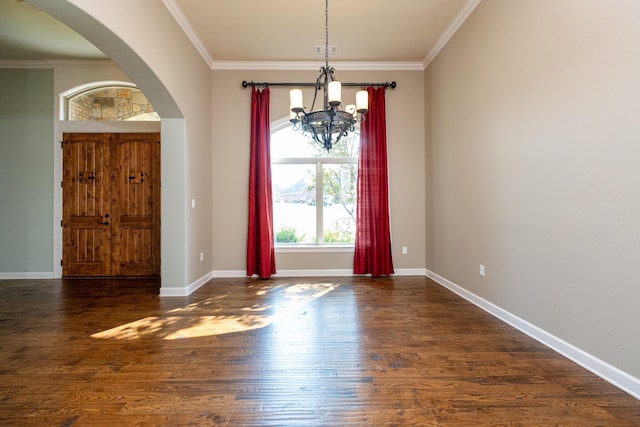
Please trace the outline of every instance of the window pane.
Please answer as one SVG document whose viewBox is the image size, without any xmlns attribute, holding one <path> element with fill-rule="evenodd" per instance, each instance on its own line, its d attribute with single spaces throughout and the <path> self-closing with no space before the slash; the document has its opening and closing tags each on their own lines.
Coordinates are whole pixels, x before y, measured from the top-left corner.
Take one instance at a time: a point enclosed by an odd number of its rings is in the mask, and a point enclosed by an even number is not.
<svg viewBox="0 0 640 427">
<path fill-rule="evenodd" d="M 323 241 L 327 244 L 338 244 L 353 243 L 355 236 L 356 183 L 357 181 L 357 164 L 323 164 Z"/>
<path fill-rule="evenodd" d="M 303 137 L 300 131 L 294 131 L 291 125 L 271 134 L 271 142 L 270 146 L 272 159 L 287 158 L 297 158 L 314 157 L 315 153 L 314 147 L 309 142 L 309 138 Z"/>
<path fill-rule="evenodd" d="M 271 159 L 322 157 L 352 157 L 357 158 L 359 153 L 359 147 L 360 133 L 359 126 L 356 126 L 355 130 L 347 136 L 342 138 L 328 153 L 319 143 L 314 141 L 310 135 L 306 135 L 299 131 L 294 131 L 291 126 L 287 126 L 272 133 L 270 142 L 271 154 Z"/>
<path fill-rule="evenodd" d="M 341 139 L 338 143 L 334 145 L 330 152 L 328 154 L 321 146 L 320 149 L 323 153 L 322 156 L 335 157 L 350 157 L 357 158 L 359 154 L 360 130 L 359 125 L 355 127 L 354 132 L 349 133 L 349 134 Z M 317 147 L 319 145 L 316 143 Z"/>
<path fill-rule="evenodd" d="M 317 241 L 316 237 L 315 164 L 272 164 L 272 187 L 274 222 L 275 243 L 282 244 L 315 244 Z"/>
</svg>

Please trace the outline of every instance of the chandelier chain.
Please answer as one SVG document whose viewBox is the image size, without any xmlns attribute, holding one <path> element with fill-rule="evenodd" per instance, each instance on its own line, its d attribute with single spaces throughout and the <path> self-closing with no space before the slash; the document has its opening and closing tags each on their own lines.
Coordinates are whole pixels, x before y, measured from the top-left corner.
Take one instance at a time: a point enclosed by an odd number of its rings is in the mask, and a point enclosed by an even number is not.
<svg viewBox="0 0 640 427">
<path fill-rule="evenodd" d="M 329 41 L 328 18 L 328 0 L 325 0 L 325 66 L 328 71 L 328 61 Z"/>
</svg>

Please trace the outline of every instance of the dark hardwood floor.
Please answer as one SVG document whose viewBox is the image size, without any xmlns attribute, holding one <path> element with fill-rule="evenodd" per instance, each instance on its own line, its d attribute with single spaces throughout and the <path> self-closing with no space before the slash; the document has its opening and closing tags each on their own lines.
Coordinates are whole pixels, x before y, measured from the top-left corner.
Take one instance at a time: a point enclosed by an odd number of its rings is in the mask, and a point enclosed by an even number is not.
<svg viewBox="0 0 640 427">
<path fill-rule="evenodd" d="M 158 298 L 159 282 L 145 280 L 2 280 L 0 288 L 0 426 L 321 426 L 640 426 L 640 402 L 424 277 L 333 278 L 267 279 L 215 279 L 187 298 Z"/>
</svg>

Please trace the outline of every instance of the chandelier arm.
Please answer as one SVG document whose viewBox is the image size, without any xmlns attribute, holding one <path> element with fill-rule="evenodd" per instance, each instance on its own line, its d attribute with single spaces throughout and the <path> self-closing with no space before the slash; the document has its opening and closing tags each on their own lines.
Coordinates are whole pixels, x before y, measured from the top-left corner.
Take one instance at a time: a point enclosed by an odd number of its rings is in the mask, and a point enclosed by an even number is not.
<svg viewBox="0 0 640 427">
<path fill-rule="evenodd" d="M 321 76 L 320 74 L 316 80 L 314 94 L 312 105 L 309 111 L 314 111 L 317 95 L 321 87 L 321 82 L 320 84 Z"/>
<path fill-rule="evenodd" d="M 327 129 L 326 129 L 323 135 L 323 145 L 327 152 L 333 147 L 332 134 L 332 130 L 331 126 Z"/>
<path fill-rule="evenodd" d="M 323 78 L 323 109 L 327 110 L 329 109 L 328 100 L 328 85 L 330 81 L 329 76 L 329 71 L 327 67 L 323 67 L 321 70 L 321 74 L 319 78 Z"/>
<path fill-rule="evenodd" d="M 324 134 L 321 141 L 321 139 L 318 134 L 315 128 L 312 127 L 311 130 L 313 139 L 318 143 L 324 146 L 325 146 L 324 138 Z"/>
</svg>

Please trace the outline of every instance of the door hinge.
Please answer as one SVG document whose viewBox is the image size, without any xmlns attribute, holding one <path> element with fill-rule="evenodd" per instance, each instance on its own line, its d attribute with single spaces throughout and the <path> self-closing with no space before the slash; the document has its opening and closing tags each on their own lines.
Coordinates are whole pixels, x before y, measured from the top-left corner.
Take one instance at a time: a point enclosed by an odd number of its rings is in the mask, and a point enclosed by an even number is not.
<svg viewBox="0 0 640 427">
<path fill-rule="evenodd" d="M 61 150 L 63 147 L 64 141 L 59 141 L 60 145 Z"/>
<path fill-rule="evenodd" d="M 62 228 L 63 226 L 63 221 L 60 221 L 60 224 Z"/>
<path fill-rule="evenodd" d="M 61 258 L 60 262 L 60 266 L 63 266 L 63 261 Z"/>
<path fill-rule="evenodd" d="M 63 182 L 62 180 L 61 182 L 61 188 L 63 188 L 64 187 Z"/>
</svg>

